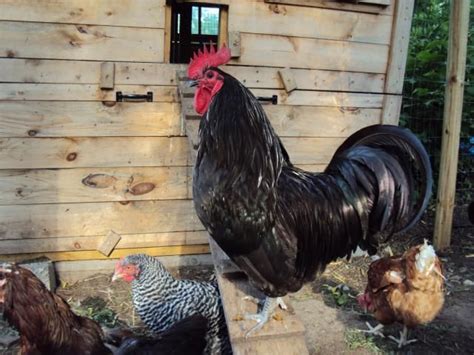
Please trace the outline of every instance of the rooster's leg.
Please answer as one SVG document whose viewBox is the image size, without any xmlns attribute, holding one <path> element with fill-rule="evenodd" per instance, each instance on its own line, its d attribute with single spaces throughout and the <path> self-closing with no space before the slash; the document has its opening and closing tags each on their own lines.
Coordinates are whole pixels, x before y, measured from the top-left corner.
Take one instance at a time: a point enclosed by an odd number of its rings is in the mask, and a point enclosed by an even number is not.
<svg viewBox="0 0 474 355">
<path fill-rule="evenodd" d="M 417 341 L 417 339 L 414 339 L 408 340 L 407 334 L 408 336 L 408 328 L 405 326 L 404 325 L 403 331 L 400 332 L 400 337 L 399 339 L 393 336 L 389 336 L 390 339 L 394 341 L 398 344 L 398 348 L 400 348 L 403 346 Z"/>
<path fill-rule="evenodd" d="M 380 331 L 383 329 L 384 325 L 382 324 L 378 324 L 377 326 L 373 327 L 369 324 L 371 323 L 366 322 L 366 324 L 369 329 L 367 330 L 359 330 L 362 332 L 369 334 L 381 336 L 383 338 L 385 337 L 383 333 Z"/>
<path fill-rule="evenodd" d="M 283 301 L 280 297 L 276 298 L 266 297 L 264 303 L 263 308 L 260 313 L 254 314 L 247 314 L 243 317 L 247 320 L 253 320 L 257 322 L 257 324 L 247 331 L 246 336 L 247 337 L 256 331 L 263 327 L 264 324 L 269 320 L 270 316 L 278 304 L 282 309 L 286 309 L 286 306 Z"/>
</svg>

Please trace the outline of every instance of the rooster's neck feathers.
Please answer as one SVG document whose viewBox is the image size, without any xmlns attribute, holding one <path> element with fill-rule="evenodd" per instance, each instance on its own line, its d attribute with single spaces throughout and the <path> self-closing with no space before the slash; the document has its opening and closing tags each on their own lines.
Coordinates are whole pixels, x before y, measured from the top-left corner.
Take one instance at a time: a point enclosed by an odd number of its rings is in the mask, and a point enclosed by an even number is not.
<svg viewBox="0 0 474 355">
<path fill-rule="evenodd" d="M 235 176 L 247 183 L 249 179 L 256 179 L 256 185 L 260 185 L 262 181 L 273 187 L 281 171 L 284 158 L 281 145 L 261 105 L 252 93 L 237 80 L 228 74 L 216 69 L 224 78 L 224 84 L 219 92 L 215 95 L 207 113 L 203 116 L 200 128 L 201 143 L 200 150 L 200 157 L 205 152 L 211 153 L 216 159 L 218 167 L 238 172 Z"/>
</svg>

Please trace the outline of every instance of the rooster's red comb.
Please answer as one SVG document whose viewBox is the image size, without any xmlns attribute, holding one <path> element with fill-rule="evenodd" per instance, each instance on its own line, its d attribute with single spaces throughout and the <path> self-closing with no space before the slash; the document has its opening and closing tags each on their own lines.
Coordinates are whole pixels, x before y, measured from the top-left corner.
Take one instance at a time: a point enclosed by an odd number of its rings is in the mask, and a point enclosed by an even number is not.
<svg viewBox="0 0 474 355">
<path fill-rule="evenodd" d="M 203 50 L 198 50 L 198 53 L 195 52 L 190 62 L 188 70 L 188 78 L 195 79 L 202 75 L 205 69 L 212 66 L 217 67 L 228 62 L 231 57 L 231 53 L 229 48 L 224 44 L 222 48 L 216 51 L 213 45 L 211 44 L 208 49 L 205 44 Z"/>
</svg>

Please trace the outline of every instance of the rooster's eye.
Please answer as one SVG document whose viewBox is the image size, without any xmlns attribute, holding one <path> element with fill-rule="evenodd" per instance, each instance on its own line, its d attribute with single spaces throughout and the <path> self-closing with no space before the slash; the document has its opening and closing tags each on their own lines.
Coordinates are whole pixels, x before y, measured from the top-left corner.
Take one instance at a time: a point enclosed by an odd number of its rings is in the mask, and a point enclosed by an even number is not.
<svg viewBox="0 0 474 355">
<path fill-rule="evenodd" d="M 214 74 L 214 72 L 210 71 L 209 70 L 206 74 L 206 77 L 209 79 L 213 78 Z"/>
</svg>

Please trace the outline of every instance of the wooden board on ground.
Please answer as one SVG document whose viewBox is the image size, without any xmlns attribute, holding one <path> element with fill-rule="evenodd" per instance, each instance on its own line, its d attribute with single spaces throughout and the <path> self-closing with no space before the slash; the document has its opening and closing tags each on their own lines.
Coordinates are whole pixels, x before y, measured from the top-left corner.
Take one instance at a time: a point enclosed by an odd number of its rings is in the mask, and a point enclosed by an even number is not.
<svg viewBox="0 0 474 355">
<path fill-rule="evenodd" d="M 247 337 L 245 335 L 248 329 L 255 325 L 255 321 L 242 320 L 243 314 L 257 313 L 257 305 L 253 302 L 243 299 L 247 296 L 262 298 L 263 294 L 256 291 L 249 283 L 245 276 L 241 272 L 227 273 L 223 274 L 222 264 L 229 264 L 229 259 L 211 238 L 209 242 L 212 254 L 226 319 L 234 355 L 249 354 L 272 354 L 272 353 L 301 355 L 308 354 L 304 337 L 305 330 L 303 325 L 296 316 L 292 314 L 288 299 L 285 297 L 285 302 L 289 309 L 288 311 L 277 309 L 272 319 L 259 330 Z"/>
</svg>

